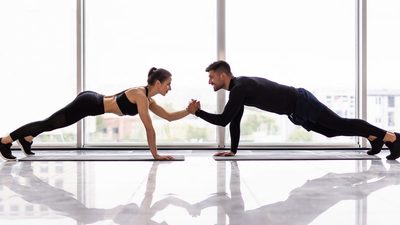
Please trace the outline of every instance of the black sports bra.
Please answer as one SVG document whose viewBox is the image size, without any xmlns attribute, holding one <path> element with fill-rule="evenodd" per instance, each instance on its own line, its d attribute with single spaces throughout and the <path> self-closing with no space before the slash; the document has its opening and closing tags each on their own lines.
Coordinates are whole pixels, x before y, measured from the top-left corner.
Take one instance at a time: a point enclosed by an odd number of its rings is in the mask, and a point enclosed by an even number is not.
<svg viewBox="0 0 400 225">
<path fill-rule="evenodd" d="M 125 90 L 117 94 L 116 95 L 116 101 L 119 108 L 123 114 L 124 115 L 129 115 L 133 116 L 137 114 L 138 114 L 137 104 L 130 102 L 125 93 L 127 91 Z M 148 97 L 148 89 L 146 85 L 145 89 L 146 93 L 146 97 Z"/>
</svg>

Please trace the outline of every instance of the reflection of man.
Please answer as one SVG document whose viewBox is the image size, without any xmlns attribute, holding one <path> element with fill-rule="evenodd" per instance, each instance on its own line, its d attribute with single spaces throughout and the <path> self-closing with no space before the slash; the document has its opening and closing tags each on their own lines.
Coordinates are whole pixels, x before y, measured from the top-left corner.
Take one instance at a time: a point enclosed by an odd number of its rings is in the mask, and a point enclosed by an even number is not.
<svg viewBox="0 0 400 225">
<path fill-rule="evenodd" d="M 262 110 L 284 115 L 287 115 L 294 124 L 300 125 L 309 131 L 314 131 L 328 137 L 341 136 L 360 136 L 368 139 L 372 147 L 368 154 L 376 154 L 380 152 L 384 143 L 390 148 L 390 154 L 386 159 L 397 159 L 400 155 L 400 134 L 389 132 L 374 126 L 363 120 L 342 118 L 316 99 L 314 95 L 308 91 L 302 88 L 296 88 L 284 85 L 259 77 L 234 77 L 227 62 L 223 61 L 216 61 L 207 67 L 205 71 L 209 73 L 209 84 L 213 86 L 215 92 L 221 89 L 230 91 L 229 95 L 229 99 L 222 113 L 220 114 L 211 114 L 200 109 L 200 102 L 192 103 L 188 108 L 190 112 L 212 124 L 221 126 L 225 126 L 230 122 L 231 150 L 227 152 L 216 153 L 217 156 L 232 156 L 236 154 L 239 143 L 240 133 L 240 123 L 243 113 L 245 105 L 256 107 Z"/>
<path fill-rule="evenodd" d="M 267 205 L 251 210 L 245 210 L 243 200 L 240 189 L 240 175 L 239 168 L 235 161 L 231 161 L 231 175 L 230 186 L 231 196 L 229 197 L 225 194 L 218 194 L 195 204 L 194 207 L 198 212 L 208 207 L 217 206 L 223 207 L 224 211 L 229 217 L 230 224 L 250 224 L 299 225 L 305 225 L 310 223 L 321 214 L 336 204 L 343 200 L 359 200 L 364 198 L 373 192 L 391 185 L 398 185 L 400 181 L 399 173 L 400 169 L 400 163 L 395 161 L 390 163 L 390 169 L 387 171 L 380 160 L 372 160 L 372 164 L 368 171 L 338 174 L 334 173 L 329 173 L 322 177 L 308 181 L 303 185 L 291 191 L 289 196 L 286 200 Z"/>
<path fill-rule="evenodd" d="M 139 224 L 160 224 L 151 220 L 155 213 L 165 208 L 170 204 L 185 208 L 190 212 L 191 206 L 184 201 L 173 197 L 167 197 L 157 202 L 152 205 L 152 200 L 156 185 L 156 176 L 159 163 L 154 161 L 148 175 L 145 197 L 139 207 L 134 202 L 126 205 L 120 205 L 114 208 L 109 209 L 93 208 L 89 208 L 76 199 L 73 194 L 62 189 L 56 188 L 43 181 L 33 174 L 32 168 L 30 162 L 23 162 L 19 176 L 23 177 L 28 185 L 22 184 L 20 177 L 14 177 L 11 172 L 13 167 L 17 163 L 9 164 L 4 164 L 0 165 L 0 176 L 1 174 L 0 184 L 9 187 L 9 189 L 17 194 L 23 199 L 30 203 L 43 205 L 56 212 L 60 212 L 63 215 L 71 218 L 79 222 L 86 224 L 94 223 L 103 220 L 112 219 L 117 223 L 122 225 Z M 161 224 L 168 224 L 163 221 Z"/>
</svg>

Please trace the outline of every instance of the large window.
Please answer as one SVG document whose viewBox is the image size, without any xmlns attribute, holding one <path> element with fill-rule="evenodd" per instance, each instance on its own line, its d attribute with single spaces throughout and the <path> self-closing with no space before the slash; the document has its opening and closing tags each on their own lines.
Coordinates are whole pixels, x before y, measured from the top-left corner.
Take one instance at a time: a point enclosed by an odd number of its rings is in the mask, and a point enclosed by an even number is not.
<svg viewBox="0 0 400 225">
<path fill-rule="evenodd" d="M 227 61 L 231 64 L 232 72 L 237 76 L 260 76 L 284 84 L 297 87 L 303 87 L 314 93 L 317 98 L 342 117 L 355 118 L 355 25 L 356 13 L 354 1 L 342 0 L 306 0 L 274 1 L 256 0 L 250 4 L 245 1 L 227 1 L 226 6 L 227 21 L 226 36 Z M 355 144 L 354 137 L 339 137 L 330 139 L 291 124 L 287 117 L 264 112 L 247 106 L 242 119 L 241 143 L 280 144 L 292 144 L 341 143 Z M 264 98 L 268 102 L 268 95 Z"/>
<path fill-rule="evenodd" d="M 186 107 L 192 97 L 202 101 L 202 107 L 213 112 L 216 108 L 216 97 L 207 83 L 208 77 L 204 70 L 211 61 L 215 60 L 216 50 L 216 5 L 214 1 L 167 1 L 159 0 L 141 1 L 119 0 L 87 0 L 85 6 L 85 59 L 86 89 L 95 90 L 108 95 L 113 94 L 130 87 L 146 85 L 148 71 L 152 66 L 168 69 L 172 74 L 172 91 L 165 96 L 154 96 L 159 105 L 170 111 L 181 110 Z M 147 144 L 145 130 L 138 116 L 130 117 L 121 117 L 109 115 L 86 119 L 86 141 L 88 145 L 115 143 L 136 145 Z M 216 143 L 215 127 L 191 115 L 181 120 L 170 122 L 152 115 L 158 143 L 170 145 L 198 143 Z"/>
<path fill-rule="evenodd" d="M 57 110 L 69 103 L 76 94 L 76 2 L 67 0 L 43 0 L 29 1 L 14 0 L 10 1 L 0 1 L 0 26 L 1 30 L 0 41 L 0 72 L 1 76 L 0 87 L 1 102 L 0 135 L 4 135 L 29 122 L 45 119 Z M 35 139 L 35 144 L 42 144 L 57 143 L 57 145 L 76 143 L 76 126 L 71 126 L 66 128 L 44 133 Z"/>
<path fill-rule="evenodd" d="M 203 110 L 216 113 L 217 97 L 207 82 L 206 66 L 217 58 L 217 32 L 225 34 L 223 53 L 236 76 L 260 76 L 284 84 L 308 89 L 330 108 L 342 117 L 355 118 L 356 114 L 356 19 L 357 5 L 354 1 L 342 0 L 267 1 L 255 0 L 250 3 L 243 1 L 226 1 L 222 6 L 226 14 L 226 26 L 216 27 L 223 17 L 217 17 L 217 1 L 173 1 L 152 0 L 146 1 L 112 0 L 53 1 L 47 0 L 29 1 L 0 1 L 0 63 L 2 106 L 0 121 L 0 134 L 4 135 L 29 122 L 44 119 L 73 100 L 77 92 L 77 72 L 80 68 L 77 63 L 81 52 L 77 52 L 77 41 L 82 42 L 83 76 L 84 90 L 93 90 L 109 96 L 130 87 L 146 85 L 147 73 L 151 67 L 162 67 L 171 71 L 173 75 L 172 91 L 166 96 L 153 97 L 159 104 L 172 111 L 184 109 L 191 98 L 201 100 Z M 394 82 L 399 72 L 400 31 L 396 28 L 400 20 L 400 3 L 394 0 L 367 1 L 367 50 L 367 85 L 368 121 L 380 127 L 390 130 L 400 130 L 400 90 Z M 242 122 L 241 145 L 277 145 L 356 144 L 354 137 L 328 138 L 293 125 L 286 117 L 246 107 Z M 84 125 L 83 142 L 89 146 L 113 144 L 142 146 L 147 144 L 145 130 L 139 117 L 106 115 L 86 118 Z M 159 145 L 197 145 L 202 144 L 214 146 L 218 143 L 215 126 L 191 115 L 181 120 L 169 122 L 152 115 Z M 35 144 L 77 145 L 76 124 L 65 128 L 43 133 L 35 139 Z M 77 35 L 77 24 L 83 24 L 82 39 Z M 78 3 L 83 3 L 82 19 L 77 15 Z M 224 141 L 229 144 L 229 133 Z"/>
<path fill-rule="evenodd" d="M 400 87 L 397 81 L 400 73 L 400 65 L 399 67 L 400 57 L 399 53 L 400 51 L 400 31 L 398 28 L 400 21 L 400 2 L 395 0 L 384 0 L 380 1 L 374 0 L 370 0 L 368 3 L 367 19 L 368 23 L 367 32 L 368 41 L 367 50 L 368 81 L 367 85 L 368 89 L 368 95 L 367 102 L 368 108 L 367 113 L 368 121 L 378 126 L 392 131 L 396 131 L 400 130 L 400 107 L 395 107 L 400 105 Z"/>
</svg>

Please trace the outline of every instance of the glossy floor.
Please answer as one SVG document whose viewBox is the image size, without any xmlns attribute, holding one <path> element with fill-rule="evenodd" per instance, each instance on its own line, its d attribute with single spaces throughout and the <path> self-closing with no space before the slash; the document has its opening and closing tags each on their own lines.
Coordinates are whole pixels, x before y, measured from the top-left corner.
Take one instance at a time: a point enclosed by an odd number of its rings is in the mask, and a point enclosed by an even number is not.
<svg viewBox="0 0 400 225">
<path fill-rule="evenodd" d="M 400 224 L 400 163 L 396 161 L 387 161 L 383 158 L 388 152 L 381 153 L 382 160 L 325 160 L 263 161 L 214 161 L 209 151 L 198 152 L 186 151 L 172 152 L 185 155 L 185 161 L 161 162 L 10 162 L 0 161 L 0 224 L 4 225 L 25 224 L 55 225 L 96 224 L 114 224 L 129 225 L 133 224 L 206 225 L 255 225 L 259 224 L 302 225 L 310 224 L 389 225 Z M 39 155 L 55 153 L 42 151 Z M 61 154 L 81 154 L 73 152 L 65 152 Z"/>
</svg>

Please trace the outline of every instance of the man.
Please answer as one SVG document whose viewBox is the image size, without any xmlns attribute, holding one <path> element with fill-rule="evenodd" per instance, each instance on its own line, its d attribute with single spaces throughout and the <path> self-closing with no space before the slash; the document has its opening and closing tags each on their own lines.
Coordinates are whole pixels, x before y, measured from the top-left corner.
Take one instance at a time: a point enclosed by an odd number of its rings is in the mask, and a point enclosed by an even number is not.
<svg viewBox="0 0 400 225">
<path fill-rule="evenodd" d="M 222 89 L 230 91 L 229 99 L 222 113 L 220 114 L 211 114 L 200 109 L 200 102 L 196 101 L 188 107 L 189 112 L 215 125 L 225 126 L 230 122 L 231 147 L 230 151 L 216 153 L 215 156 L 233 156 L 236 154 L 240 137 L 240 123 L 244 110 L 244 106 L 252 106 L 267 111 L 287 116 L 295 124 L 301 126 L 309 131 L 314 131 L 328 137 L 341 136 L 361 136 L 368 139 L 372 147 L 367 153 L 371 155 L 378 154 L 385 143 L 391 152 L 386 158 L 390 160 L 394 160 L 400 157 L 400 134 L 386 131 L 380 128 L 374 126 L 363 120 L 355 119 L 342 118 L 316 99 L 314 95 L 305 89 L 288 86 L 277 83 L 261 77 L 237 77 L 233 76 L 229 64 L 224 61 L 216 61 L 209 65 L 206 70 L 209 74 L 209 84 L 212 85 L 215 91 Z"/>
</svg>

